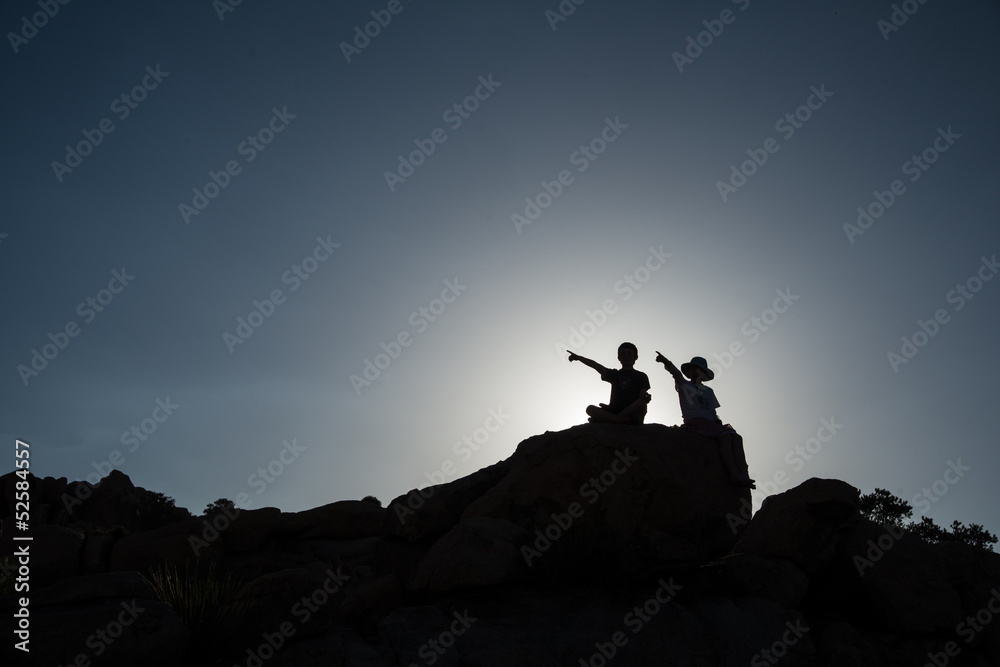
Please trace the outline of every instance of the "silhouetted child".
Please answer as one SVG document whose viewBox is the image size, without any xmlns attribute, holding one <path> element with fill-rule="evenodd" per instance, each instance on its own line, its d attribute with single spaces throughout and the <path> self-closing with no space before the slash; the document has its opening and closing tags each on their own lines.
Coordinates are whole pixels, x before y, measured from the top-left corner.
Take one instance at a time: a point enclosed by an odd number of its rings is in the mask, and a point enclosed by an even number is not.
<svg viewBox="0 0 1000 667">
<path fill-rule="evenodd" d="M 756 489 L 754 480 L 749 478 L 742 438 L 731 426 L 723 424 L 715 412 L 720 405 L 712 389 L 702 383 L 714 378 L 714 372 L 709 368 L 705 359 L 701 357 L 693 357 L 691 362 L 682 365 L 680 370 L 661 353 L 657 352 L 656 361 L 662 363 L 675 380 L 675 387 L 678 392 L 684 428 L 719 440 L 721 457 L 732 482 L 738 485 Z"/>
<path fill-rule="evenodd" d="M 618 347 L 618 357 L 622 369 L 609 369 L 589 359 L 571 352 L 568 358 L 570 362 L 579 361 L 600 373 L 601 379 L 612 384 L 609 403 L 598 406 L 590 405 L 586 410 L 591 422 L 642 424 L 646 413 L 646 404 L 651 400 L 647 392 L 650 387 L 649 380 L 646 374 L 632 368 L 638 357 L 636 345 L 625 341 Z"/>
</svg>

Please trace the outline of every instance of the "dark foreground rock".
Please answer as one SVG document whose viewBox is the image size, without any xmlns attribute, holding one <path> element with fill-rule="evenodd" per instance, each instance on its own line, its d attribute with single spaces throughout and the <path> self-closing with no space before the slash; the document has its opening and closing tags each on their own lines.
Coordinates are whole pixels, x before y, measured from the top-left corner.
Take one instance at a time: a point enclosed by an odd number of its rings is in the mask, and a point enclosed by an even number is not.
<svg viewBox="0 0 1000 667">
<path fill-rule="evenodd" d="M 189 631 L 171 608 L 159 600 L 149 583 L 139 574 L 125 572 L 82 576 L 68 579 L 30 595 L 30 653 L 26 654 L 13 648 L 10 641 L 5 642 L 5 664 L 48 665 L 145 665 L 166 667 L 184 663 L 191 641 Z M 19 609 L 12 597 L 0 598 L 0 613 L 10 619 Z"/>
<path fill-rule="evenodd" d="M 749 501 L 749 492 L 728 482 L 714 441 L 680 429 L 658 425 L 634 426 L 584 425 L 556 433 L 550 432 L 523 441 L 509 460 L 462 480 L 426 490 L 427 499 L 414 492 L 391 501 L 382 534 L 431 545 L 410 582 L 413 587 L 440 591 L 454 587 L 535 579 L 588 580 L 593 577 L 632 578 L 658 569 L 691 567 L 726 553 L 738 538 L 727 519 Z"/>
<path fill-rule="evenodd" d="M 151 530 L 130 530 L 115 522 L 115 507 L 135 526 L 131 502 L 115 496 L 136 494 L 127 479 L 93 487 L 101 502 L 83 524 L 49 507 L 38 524 L 41 582 L 31 587 L 32 664 L 69 665 L 84 658 L 96 665 L 391 666 L 625 665 L 790 666 L 1000 665 L 1000 556 L 955 543 L 932 545 L 859 516 L 858 490 L 839 480 L 812 479 L 768 500 L 751 520 L 748 492 L 728 484 L 714 441 L 673 428 L 586 425 L 526 439 L 510 458 L 461 479 L 401 495 L 384 509 L 367 501 L 340 501 L 304 512 L 222 509 L 209 516 L 175 520 Z M 163 603 L 147 580 L 167 566 L 177 567 L 172 577 L 193 591 L 216 591 L 214 625 L 193 621 L 188 602 Z M 64 480 L 32 481 L 51 495 L 71 486 Z M 0 597 L 0 611 L 10 619 L 19 606 L 15 596 Z M 24 657 L 7 644 L 2 653 L 5 665 Z"/>
</svg>

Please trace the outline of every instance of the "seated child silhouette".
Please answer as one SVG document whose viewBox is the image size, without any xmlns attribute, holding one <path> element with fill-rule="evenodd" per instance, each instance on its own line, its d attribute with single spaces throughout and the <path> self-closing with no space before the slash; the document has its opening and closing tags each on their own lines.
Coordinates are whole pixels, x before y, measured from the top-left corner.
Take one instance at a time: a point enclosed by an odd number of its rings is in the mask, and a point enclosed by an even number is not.
<svg viewBox="0 0 1000 667">
<path fill-rule="evenodd" d="M 714 378 L 714 372 L 709 368 L 705 359 L 701 357 L 693 357 L 691 361 L 682 365 L 680 370 L 661 353 L 657 352 L 656 362 L 662 363 L 675 380 L 675 387 L 678 393 L 683 420 L 683 428 L 717 439 L 725 468 L 734 484 L 756 489 L 755 481 L 749 478 L 742 438 L 731 426 L 722 424 L 715 411 L 720 405 L 712 389 L 702 384 Z"/>
<path fill-rule="evenodd" d="M 601 379 L 612 384 L 609 403 L 598 406 L 590 405 L 586 410 L 591 422 L 642 424 L 646 413 L 646 404 L 651 400 L 648 391 L 650 387 L 648 376 L 644 373 L 633 369 L 634 364 L 638 357 L 637 347 L 629 342 L 623 342 L 618 349 L 618 357 L 622 369 L 609 369 L 594 361 L 571 352 L 568 358 L 570 362 L 579 361 L 600 373 Z"/>
</svg>

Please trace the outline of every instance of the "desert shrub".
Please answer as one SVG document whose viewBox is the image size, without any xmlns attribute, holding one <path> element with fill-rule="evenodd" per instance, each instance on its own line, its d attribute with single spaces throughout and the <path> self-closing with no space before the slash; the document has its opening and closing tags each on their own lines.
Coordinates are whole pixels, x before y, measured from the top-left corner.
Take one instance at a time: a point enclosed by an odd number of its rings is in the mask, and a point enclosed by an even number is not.
<svg viewBox="0 0 1000 667">
<path fill-rule="evenodd" d="M 202 515 L 207 516 L 216 512 L 228 510 L 230 514 L 235 507 L 235 502 L 225 498 L 219 498 L 206 506 L 206 507 Z"/>
<path fill-rule="evenodd" d="M 191 516 L 190 512 L 183 508 L 176 507 L 174 499 L 159 492 L 149 491 L 140 487 L 136 487 L 134 493 L 138 499 L 138 514 L 140 525 L 139 530 L 152 530 L 177 520 L 186 518 Z"/>
<path fill-rule="evenodd" d="M 151 571 L 149 579 L 159 599 L 171 607 L 191 633 L 193 652 L 203 655 L 225 644 L 225 640 L 235 634 L 247 610 L 247 606 L 240 596 L 244 583 L 233 574 L 220 572 L 212 562 L 208 567 L 186 564 L 180 569 L 171 562 Z"/>
</svg>

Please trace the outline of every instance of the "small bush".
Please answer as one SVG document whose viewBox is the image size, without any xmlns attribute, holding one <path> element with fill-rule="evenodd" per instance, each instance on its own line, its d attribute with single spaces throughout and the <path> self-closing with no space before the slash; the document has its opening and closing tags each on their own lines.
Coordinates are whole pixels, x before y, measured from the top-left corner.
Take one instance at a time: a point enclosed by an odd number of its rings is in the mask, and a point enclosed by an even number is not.
<svg viewBox="0 0 1000 667">
<path fill-rule="evenodd" d="M 192 516 L 186 509 L 176 507 L 174 499 L 159 492 L 149 491 L 140 487 L 136 487 L 134 493 L 138 499 L 138 516 L 140 524 L 139 530 L 152 530 L 177 520 Z"/>
<path fill-rule="evenodd" d="M 159 599 L 171 607 L 191 633 L 193 650 L 203 654 L 218 647 L 237 630 L 247 610 L 247 604 L 239 597 L 244 583 L 231 573 L 221 573 L 216 570 L 215 563 L 211 563 L 200 571 L 198 567 L 187 564 L 181 570 L 175 564 L 166 564 L 152 571 L 149 579 Z"/>
<path fill-rule="evenodd" d="M 232 514 L 235 507 L 235 503 L 228 499 L 224 498 L 220 498 L 207 505 L 203 513 L 204 516 L 208 516 L 216 512 L 225 511 Z"/>
</svg>

